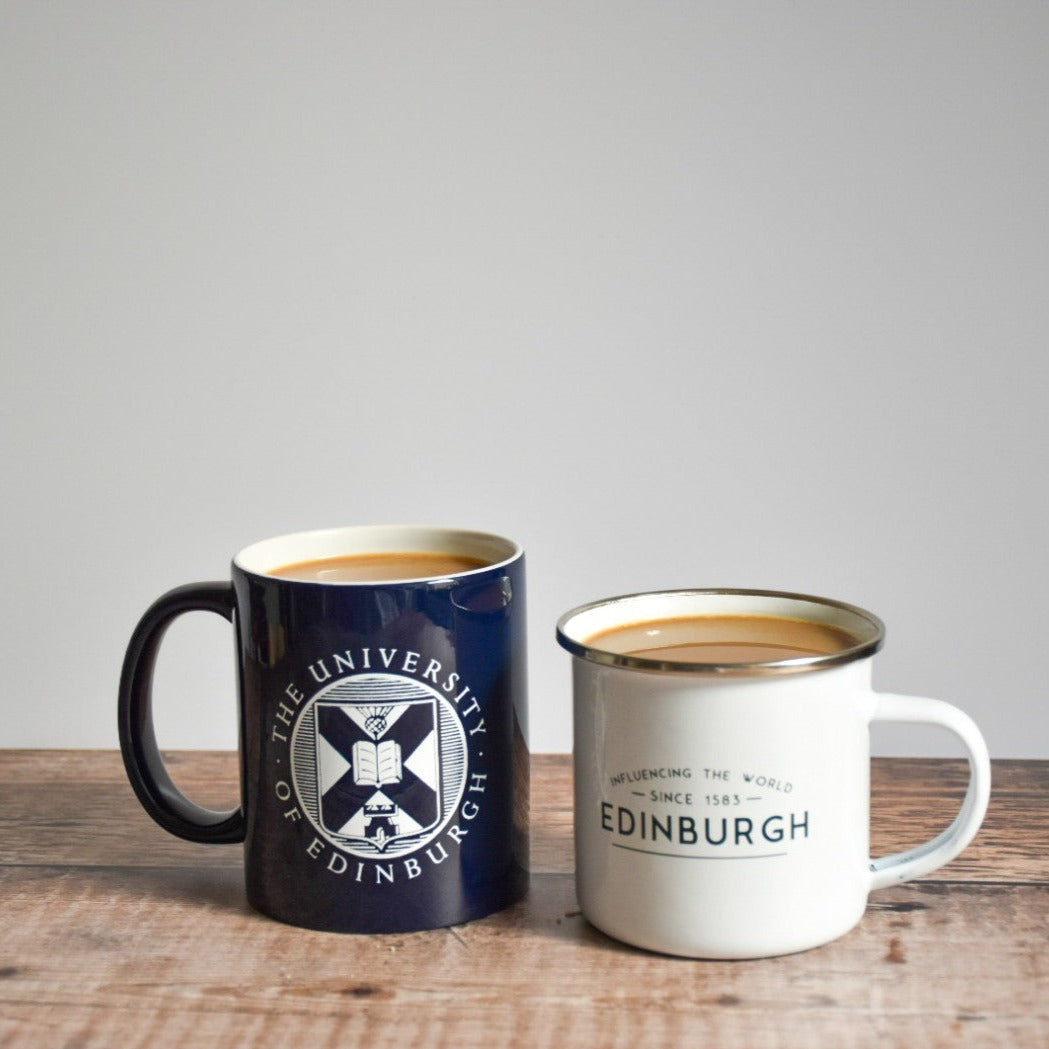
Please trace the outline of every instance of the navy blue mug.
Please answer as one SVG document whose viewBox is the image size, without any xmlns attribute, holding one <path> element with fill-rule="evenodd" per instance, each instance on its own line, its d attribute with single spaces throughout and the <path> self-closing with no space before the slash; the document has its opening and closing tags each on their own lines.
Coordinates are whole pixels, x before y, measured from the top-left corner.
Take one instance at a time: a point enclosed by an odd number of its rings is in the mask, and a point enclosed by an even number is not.
<svg viewBox="0 0 1049 1049">
<path fill-rule="evenodd" d="M 244 842 L 247 899 L 258 911 L 292 925 L 339 932 L 406 932 L 454 925 L 493 913 L 522 897 L 527 889 L 529 761 L 525 740 L 526 656 L 523 551 L 511 540 L 480 532 L 405 526 L 324 529 L 265 540 L 243 549 L 232 561 L 232 582 L 190 584 L 164 594 L 143 616 L 127 648 L 119 693 L 119 734 L 125 769 L 140 801 L 159 826 L 185 839 L 208 843 Z M 155 738 L 151 707 L 152 671 L 165 630 L 174 618 L 193 609 L 216 612 L 233 622 L 238 653 L 241 803 L 232 813 L 206 810 L 180 793 L 167 773 Z"/>
</svg>

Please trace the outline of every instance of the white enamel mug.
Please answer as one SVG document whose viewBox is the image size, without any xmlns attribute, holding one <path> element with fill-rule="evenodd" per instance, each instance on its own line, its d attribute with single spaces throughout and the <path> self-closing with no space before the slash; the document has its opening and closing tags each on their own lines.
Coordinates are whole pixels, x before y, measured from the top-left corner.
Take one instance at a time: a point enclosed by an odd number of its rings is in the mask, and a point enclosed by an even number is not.
<svg viewBox="0 0 1049 1049">
<path fill-rule="evenodd" d="M 742 959 L 793 953 L 829 942 L 854 928 L 864 913 L 869 891 L 925 875 L 955 857 L 978 832 L 990 796 L 990 765 L 985 741 L 964 712 L 940 700 L 876 693 L 871 688 L 871 658 L 881 645 L 885 630 L 876 616 L 851 605 L 815 597 L 759 591 L 691 590 L 633 595 L 605 600 L 570 611 L 557 624 L 557 639 L 573 656 L 576 877 L 580 907 L 591 924 L 621 941 L 658 952 L 689 957 Z M 919 847 L 875 859 L 869 857 L 869 727 L 872 721 L 922 722 L 945 727 L 961 739 L 968 753 L 971 777 L 960 811 L 948 829 Z M 606 650 L 601 635 L 627 625 L 705 615 L 769 616 L 824 624 L 846 633 L 850 643 L 834 653 L 762 663 L 711 664 L 667 662 Z"/>
</svg>

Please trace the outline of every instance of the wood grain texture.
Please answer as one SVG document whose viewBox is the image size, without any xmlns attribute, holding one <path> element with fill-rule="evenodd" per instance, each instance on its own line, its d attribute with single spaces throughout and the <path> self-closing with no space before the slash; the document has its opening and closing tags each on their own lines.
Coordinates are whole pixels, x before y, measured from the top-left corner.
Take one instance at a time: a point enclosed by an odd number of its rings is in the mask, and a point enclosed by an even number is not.
<svg viewBox="0 0 1049 1049">
<path fill-rule="evenodd" d="M 5 921 L 0 947 L 0 1046 L 53 1047 L 286 1046 L 456 1046 L 660 1047 L 679 1044 L 760 1047 L 973 1046 L 1046 1047 L 1049 1041 L 1049 762 L 995 762 L 995 795 L 984 829 L 966 854 L 933 877 L 875 893 L 858 929 L 824 948 L 784 958 L 730 963 L 670 959 L 625 947 L 594 931 L 578 914 L 571 871 L 571 771 L 566 756 L 533 757 L 533 880 L 527 900 L 491 918 L 446 930 L 399 936 L 344 936 L 293 929 L 257 915 L 244 903 L 240 847 L 185 844 L 164 834 L 141 813 L 115 754 L 75 752 L 0 752 L 0 893 Z M 929 835 L 949 821 L 964 781 L 965 763 L 878 759 L 873 764 L 876 851 L 896 850 Z M 199 800 L 222 806 L 236 794 L 236 761 L 229 755 L 178 755 L 179 783 Z"/>
</svg>

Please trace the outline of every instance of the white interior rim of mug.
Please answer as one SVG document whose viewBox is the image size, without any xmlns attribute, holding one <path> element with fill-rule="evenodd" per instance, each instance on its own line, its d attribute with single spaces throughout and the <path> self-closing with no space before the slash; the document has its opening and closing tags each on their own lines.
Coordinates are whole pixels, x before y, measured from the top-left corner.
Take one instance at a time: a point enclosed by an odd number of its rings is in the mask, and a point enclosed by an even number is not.
<svg viewBox="0 0 1049 1049">
<path fill-rule="evenodd" d="M 559 619 L 556 630 L 557 640 L 570 654 L 600 664 L 646 671 L 708 674 L 759 675 L 815 671 L 869 657 L 883 645 L 885 627 L 878 617 L 859 607 L 823 597 L 774 591 L 738 589 L 691 589 L 633 594 L 600 600 L 571 610 Z M 707 615 L 762 616 L 798 620 L 834 627 L 846 633 L 856 643 L 830 653 L 765 662 L 707 663 L 663 660 L 614 652 L 594 646 L 590 640 L 608 631 L 634 624 Z"/>
<path fill-rule="evenodd" d="M 289 565 L 344 556 L 392 553 L 431 553 L 479 559 L 485 563 L 476 568 L 429 578 L 385 579 L 365 582 L 351 581 L 296 581 L 296 585 L 340 586 L 361 587 L 400 584 L 426 584 L 438 579 L 460 579 L 508 565 L 522 556 L 523 549 L 512 540 L 490 533 L 451 528 L 409 525 L 365 525 L 333 528 L 293 533 L 259 541 L 241 550 L 232 560 L 235 566 L 251 574 L 273 578 L 272 572 Z"/>
</svg>

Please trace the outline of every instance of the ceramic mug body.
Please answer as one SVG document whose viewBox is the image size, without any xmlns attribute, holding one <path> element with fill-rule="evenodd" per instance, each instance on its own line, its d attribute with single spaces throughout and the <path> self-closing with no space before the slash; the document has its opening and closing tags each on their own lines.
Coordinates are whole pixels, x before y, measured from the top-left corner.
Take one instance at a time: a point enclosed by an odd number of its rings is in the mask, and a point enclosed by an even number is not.
<svg viewBox="0 0 1049 1049">
<path fill-rule="evenodd" d="M 502 537 L 459 530 L 389 526 L 300 533 L 256 543 L 234 557 L 231 583 L 193 584 L 165 595 L 143 618 L 126 655 L 120 705 L 121 744 L 129 777 L 148 812 L 169 831 L 195 841 L 244 841 L 247 899 L 261 912 L 294 925 L 339 932 L 403 932 L 456 924 L 492 913 L 526 892 L 528 763 L 525 741 L 525 636 L 523 551 Z M 177 614 L 203 608 L 231 617 L 235 627 L 240 694 L 242 805 L 232 813 L 207 813 L 179 794 L 168 780 L 153 735 L 148 694 L 152 663 L 165 627 Z M 478 558 L 483 566 L 434 578 L 355 583 L 293 580 L 272 574 L 281 566 L 338 556 L 421 551 Z"/>
<path fill-rule="evenodd" d="M 559 639 L 573 654 L 575 800 L 577 887 L 582 912 L 597 928 L 626 943 L 669 954 L 716 958 L 750 958 L 796 952 L 828 942 L 848 932 L 863 916 L 869 890 L 938 866 L 962 849 L 980 825 L 989 789 L 989 767 L 982 739 L 969 718 L 949 705 L 913 697 L 881 697 L 871 689 L 871 658 L 883 637 L 880 621 L 859 609 L 820 599 L 770 593 L 689 591 L 618 598 L 570 612 L 559 623 Z M 942 723 L 962 737 L 971 755 L 973 773 L 966 805 L 950 830 L 922 849 L 872 862 L 869 856 L 869 725 L 881 717 Z M 617 625 L 711 613 L 809 618 L 849 631 L 856 644 L 831 656 L 738 668 L 682 666 L 620 656 L 588 645 L 590 637 Z"/>
</svg>

